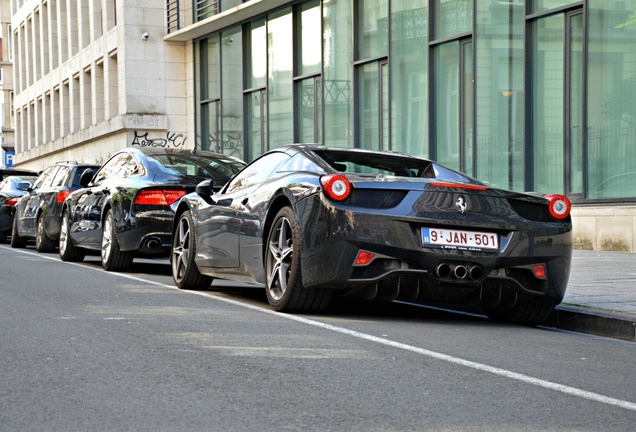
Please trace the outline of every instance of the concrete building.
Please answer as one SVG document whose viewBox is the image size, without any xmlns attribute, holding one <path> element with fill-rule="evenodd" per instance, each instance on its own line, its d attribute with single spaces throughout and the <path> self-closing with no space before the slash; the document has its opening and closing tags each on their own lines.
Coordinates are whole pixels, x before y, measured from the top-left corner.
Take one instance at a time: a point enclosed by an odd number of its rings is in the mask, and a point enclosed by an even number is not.
<svg viewBox="0 0 636 432">
<path fill-rule="evenodd" d="M 103 162 L 115 151 L 130 145 L 159 145 L 163 143 L 179 146 L 186 146 L 188 128 L 192 131 L 193 112 L 187 113 L 188 100 L 192 100 L 193 84 L 187 82 L 188 70 L 184 44 L 165 41 L 165 1 L 159 0 L 12 0 L 14 53 L 15 164 L 25 167 L 40 169 L 58 160 L 79 160 L 89 162 Z"/>
<path fill-rule="evenodd" d="M 59 159 L 102 161 L 116 149 L 131 145 L 158 145 L 206 148 L 251 160 L 266 150 L 288 142 L 319 142 L 327 145 L 403 151 L 432 158 L 497 186 L 515 190 L 567 194 L 573 202 L 576 244 L 580 248 L 636 251 L 636 49 L 636 0 L 249 0 L 12 0 L 13 16 L 16 164 L 37 168 Z"/>
</svg>

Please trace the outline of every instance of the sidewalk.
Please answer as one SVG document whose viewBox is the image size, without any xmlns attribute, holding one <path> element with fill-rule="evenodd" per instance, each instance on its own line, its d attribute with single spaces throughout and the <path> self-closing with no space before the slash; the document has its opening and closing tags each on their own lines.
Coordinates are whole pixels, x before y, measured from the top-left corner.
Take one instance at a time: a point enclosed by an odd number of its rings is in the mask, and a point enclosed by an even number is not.
<svg viewBox="0 0 636 432">
<path fill-rule="evenodd" d="M 610 337 L 630 341 L 636 341 L 636 254 L 616 252 L 574 250 L 569 283 L 564 300 L 547 322 L 547 326 Z"/>
</svg>

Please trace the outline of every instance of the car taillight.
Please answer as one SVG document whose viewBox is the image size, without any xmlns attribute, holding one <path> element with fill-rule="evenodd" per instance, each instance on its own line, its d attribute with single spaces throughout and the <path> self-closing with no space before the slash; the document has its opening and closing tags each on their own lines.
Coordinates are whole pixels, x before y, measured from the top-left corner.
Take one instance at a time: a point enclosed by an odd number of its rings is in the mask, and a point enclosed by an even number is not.
<svg viewBox="0 0 636 432">
<path fill-rule="evenodd" d="M 350 195 L 351 189 L 351 184 L 348 179 L 344 176 L 340 174 L 331 174 L 320 177 L 320 180 L 323 190 L 328 197 L 332 199 L 337 201 L 341 201 L 345 199 Z"/>
<path fill-rule="evenodd" d="M 558 220 L 565 219 L 570 213 L 571 209 L 571 205 L 570 200 L 566 197 L 562 195 L 554 194 L 546 195 L 544 196 L 548 201 L 548 209 L 550 214 L 553 218 Z"/>
<path fill-rule="evenodd" d="M 180 199 L 187 192 L 184 190 L 160 190 L 143 190 L 138 193 L 134 200 L 134 204 L 139 205 L 148 205 L 169 206 Z"/>
<path fill-rule="evenodd" d="M 62 204 L 71 192 L 70 190 L 59 191 L 56 197 L 56 203 L 60 204 L 61 202 Z"/>
<path fill-rule="evenodd" d="M 4 203 L 4 205 L 11 206 L 15 206 L 19 200 L 19 198 L 12 198 L 8 200 Z"/>
</svg>

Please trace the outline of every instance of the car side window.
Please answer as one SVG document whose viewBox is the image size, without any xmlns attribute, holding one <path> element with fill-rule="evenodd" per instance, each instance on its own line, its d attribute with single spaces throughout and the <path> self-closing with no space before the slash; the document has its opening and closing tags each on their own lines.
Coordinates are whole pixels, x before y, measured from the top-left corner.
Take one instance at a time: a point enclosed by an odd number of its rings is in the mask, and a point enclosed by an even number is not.
<svg viewBox="0 0 636 432">
<path fill-rule="evenodd" d="M 246 167 L 228 184 L 225 193 L 231 193 L 257 184 L 263 181 L 283 162 L 289 160 L 289 155 L 282 152 L 275 152 L 266 154 L 253 162 Z"/>
<path fill-rule="evenodd" d="M 57 187 L 65 185 L 70 171 L 69 167 L 65 166 L 60 166 L 56 172 L 51 182 L 51 187 Z"/>
<path fill-rule="evenodd" d="M 98 172 L 92 182 L 96 184 L 106 179 L 117 178 L 125 177 L 126 172 L 126 168 L 128 161 L 131 156 L 126 153 L 122 153 L 115 156 L 105 163 L 104 165 Z"/>
<path fill-rule="evenodd" d="M 33 190 L 41 188 L 49 187 L 53 179 L 58 168 L 58 166 L 51 166 L 44 171 L 38 178 L 33 186 Z"/>
</svg>

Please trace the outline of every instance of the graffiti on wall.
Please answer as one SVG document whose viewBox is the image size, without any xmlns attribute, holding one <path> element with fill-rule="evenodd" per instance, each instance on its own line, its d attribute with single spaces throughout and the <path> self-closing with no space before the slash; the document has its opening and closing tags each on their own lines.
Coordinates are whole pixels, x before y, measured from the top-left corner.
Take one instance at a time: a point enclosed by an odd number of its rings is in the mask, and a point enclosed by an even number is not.
<svg viewBox="0 0 636 432">
<path fill-rule="evenodd" d="M 134 131 L 134 136 L 131 146 L 150 147 L 171 147 L 176 148 L 185 147 L 185 143 L 187 139 L 186 135 L 182 133 L 172 132 L 168 131 L 164 137 L 149 137 L 149 132 L 144 132 Z"/>
</svg>

